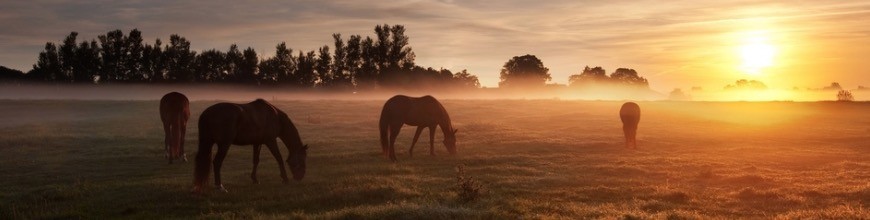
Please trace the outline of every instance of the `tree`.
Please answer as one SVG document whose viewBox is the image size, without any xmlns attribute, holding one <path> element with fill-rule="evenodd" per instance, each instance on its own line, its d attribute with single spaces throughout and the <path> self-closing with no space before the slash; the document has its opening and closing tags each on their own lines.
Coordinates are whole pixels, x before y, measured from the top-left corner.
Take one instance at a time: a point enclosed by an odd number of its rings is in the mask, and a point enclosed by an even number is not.
<svg viewBox="0 0 870 220">
<path fill-rule="evenodd" d="M 190 50 L 190 42 L 185 38 L 175 34 L 170 36 L 170 42 L 166 47 L 164 51 L 167 73 L 166 80 L 177 82 L 192 82 L 196 80 L 193 70 L 193 66 L 197 53 Z"/>
<path fill-rule="evenodd" d="M 135 82 L 138 81 L 140 82 L 145 81 L 152 77 L 146 75 L 142 72 L 144 49 L 143 41 L 141 33 L 138 29 L 132 29 L 124 40 L 125 40 L 125 45 L 123 48 L 123 52 L 122 61 L 123 67 L 122 80 Z"/>
<path fill-rule="evenodd" d="M 374 44 L 374 41 L 370 37 L 366 37 L 359 45 L 360 51 L 360 58 L 356 61 L 359 65 L 354 74 L 355 83 L 358 89 L 374 89 L 377 84 L 378 73 L 377 58 L 376 60 L 377 49 Z M 349 52 L 348 59 L 353 58 Z M 352 46 L 349 41 L 349 46 Z M 354 39 L 352 35 L 352 40 Z"/>
<path fill-rule="evenodd" d="M 541 60 L 536 57 L 537 56 L 527 54 L 523 56 L 516 56 L 505 63 L 500 73 L 500 79 L 499 86 L 507 88 L 522 87 L 542 87 L 552 78 L 548 72 L 550 70 L 544 66 Z"/>
<path fill-rule="evenodd" d="M 608 82 L 610 78 L 606 75 L 606 71 L 603 68 L 599 66 L 592 68 L 586 66 L 581 73 L 569 76 L 569 86 L 577 86 L 595 84 L 602 84 Z"/>
<path fill-rule="evenodd" d="M 59 48 L 59 56 L 61 64 L 61 74 L 58 74 L 57 79 L 58 81 L 67 82 L 74 82 L 75 77 L 76 73 L 82 69 L 81 64 L 77 59 L 76 53 L 77 47 L 76 39 L 78 34 L 77 32 L 71 32 L 65 39 Z"/>
<path fill-rule="evenodd" d="M 736 81 L 734 85 L 728 85 L 723 89 L 730 90 L 763 90 L 767 89 L 766 85 L 760 81 L 752 80 L 741 79 Z"/>
<path fill-rule="evenodd" d="M 242 82 L 254 82 L 259 83 L 260 79 L 258 77 L 258 56 L 256 52 L 253 48 L 249 47 L 243 51 L 243 57 L 242 61 L 239 65 L 239 72 L 238 79 Z"/>
<path fill-rule="evenodd" d="M 310 51 L 306 53 L 299 51 L 299 54 L 297 58 L 297 67 L 295 72 L 294 70 L 294 78 L 297 80 L 293 83 L 297 86 L 302 87 L 314 87 L 317 76 L 315 72 L 315 59 L 316 59 L 314 51 Z"/>
<path fill-rule="evenodd" d="M 118 80 L 124 78 L 119 75 L 124 73 L 123 61 L 125 53 L 124 48 L 126 42 L 124 34 L 121 30 L 115 30 L 109 32 L 105 35 L 98 36 L 101 46 L 102 68 L 98 78 L 98 82 L 109 82 Z"/>
<path fill-rule="evenodd" d="M 318 86 L 323 87 L 333 87 L 335 77 L 334 77 L 331 70 L 332 60 L 332 56 L 328 46 L 324 46 L 319 49 L 318 56 L 315 61 L 315 66 L 314 68 L 317 75 L 318 81 Z"/>
<path fill-rule="evenodd" d="M 345 45 L 342 39 L 340 34 L 333 34 L 335 50 L 333 57 L 333 64 L 331 68 L 332 74 L 332 80 L 333 87 L 342 88 L 353 88 L 353 80 L 352 73 L 349 69 L 347 60 L 349 48 Z M 357 55 L 359 50 L 358 43 L 356 49 Z"/>
<path fill-rule="evenodd" d="M 146 45 L 143 49 L 143 55 L 141 71 L 144 77 L 144 81 L 148 82 L 153 81 L 159 79 L 163 79 L 164 74 L 166 73 L 165 69 L 164 60 L 165 60 L 162 48 L 162 41 L 158 38 L 153 46 L 151 45 Z"/>
<path fill-rule="evenodd" d="M 237 44 L 232 44 L 229 49 L 226 53 L 225 61 L 226 61 L 225 65 L 227 73 L 227 75 L 221 80 L 226 81 L 239 81 L 239 76 L 243 74 L 240 73 L 240 67 L 243 60 L 243 54 L 239 50 Z"/>
<path fill-rule="evenodd" d="M 196 56 L 195 65 L 197 81 L 204 82 L 216 82 L 221 81 L 226 78 L 227 73 L 227 63 L 228 63 L 226 59 L 227 55 L 223 52 L 213 49 L 202 52 Z"/>
<path fill-rule="evenodd" d="M 293 50 L 287 47 L 285 41 L 276 46 L 276 55 L 273 57 L 266 60 L 261 63 L 260 68 L 261 73 L 266 81 L 271 83 L 294 84 L 298 82 L 299 80 L 293 76 L 296 69 L 296 60 L 292 55 Z"/>
<path fill-rule="evenodd" d="M 637 72 L 633 69 L 623 68 L 618 68 L 615 72 L 610 75 L 611 81 L 618 85 L 633 87 L 648 88 L 649 86 L 647 79 L 639 76 Z"/>
<path fill-rule="evenodd" d="M 57 80 L 59 75 L 63 74 L 62 70 L 61 61 L 58 53 L 57 48 L 54 44 L 49 42 L 45 46 L 43 51 L 39 54 L 38 59 L 36 64 L 34 64 L 33 69 L 27 74 L 28 78 L 43 81 L 53 81 Z"/>
<path fill-rule="evenodd" d="M 101 65 L 100 54 L 101 49 L 95 40 L 91 40 L 90 42 L 84 41 L 80 43 L 75 53 L 78 64 L 74 68 L 73 81 L 79 83 L 93 83 L 96 76 L 99 74 Z"/>
<path fill-rule="evenodd" d="M 466 71 L 468 70 L 463 69 L 462 71 L 455 73 L 453 78 L 456 82 L 457 85 L 461 88 L 480 88 L 480 84 L 477 76 L 471 74 Z"/>
</svg>

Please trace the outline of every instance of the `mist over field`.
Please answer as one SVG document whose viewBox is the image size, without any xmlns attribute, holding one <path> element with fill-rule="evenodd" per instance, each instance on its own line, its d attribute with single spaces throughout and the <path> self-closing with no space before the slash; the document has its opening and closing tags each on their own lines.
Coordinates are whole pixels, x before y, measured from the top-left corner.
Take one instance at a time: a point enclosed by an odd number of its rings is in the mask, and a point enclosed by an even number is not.
<svg viewBox="0 0 870 220">
<path fill-rule="evenodd" d="M 734 91 L 710 89 L 706 90 L 685 90 L 683 98 L 676 98 L 668 93 L 645 89 L 626 89 L 607 87 L 580 89 L 565 87 L 530 89 L 507 89 L 491 88 L 469 89 L 433 89 L 425 92 L 413 89 L 389 89 L 356 91 L 350 90 L 306 89 L 270 86 L 210 85 L 205 84 L 165 85 L 124 84 L 112 85 L 95 85 L 5 84 L 0 87 L 0 99 L 13 100 L 157 100 L 168 92 L 176 91 L 187 95 L 190 100 L 223 100 L 243 102 L 260 98 L 270 100 L 385 100 L 397 94 L 415 96 L 432 95 L 440 99 L 470 99 L 474 100 L 533 99 L 592 100 L 631 100 L 654 101 L 788 101 L 831 101 L 836 100 L 837 91 L 813 90 L 780 90 L 776 89 L 758 90 L 740 90 Z M 856 101 L 870 101 L 870 90 L 852 90 Z"/>
</svg>

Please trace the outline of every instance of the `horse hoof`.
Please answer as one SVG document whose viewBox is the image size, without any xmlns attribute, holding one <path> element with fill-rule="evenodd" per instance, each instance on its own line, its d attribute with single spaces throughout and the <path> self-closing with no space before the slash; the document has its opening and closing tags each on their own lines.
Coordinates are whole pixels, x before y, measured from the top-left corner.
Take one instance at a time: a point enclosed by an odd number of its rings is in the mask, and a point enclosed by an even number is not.
<svg viewBox="0 0 870 220">
<path fill-rule="evenodd" d="M 228 190 L 222 185 L 218 185 L 220 186 L 216 187 L 216 191 L 222 192 L 224 193 L 228 193 Z"/>
<path fill-rule="evenodd" d="M 182 157 L 182 161 L 184 162 L 188 162 L 187 156 L 185 153 Z"/>
</svg>

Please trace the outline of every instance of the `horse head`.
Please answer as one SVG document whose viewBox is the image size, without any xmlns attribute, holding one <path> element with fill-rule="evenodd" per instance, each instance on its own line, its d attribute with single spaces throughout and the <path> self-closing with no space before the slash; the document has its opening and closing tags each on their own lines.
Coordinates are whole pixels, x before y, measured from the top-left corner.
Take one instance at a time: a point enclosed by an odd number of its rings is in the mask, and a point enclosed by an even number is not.
<svg viewBox="0 0 870 220">
<path fill-rule="evenodd" d="M 306 166 L 307 152 L 308 146 L 304 144 L 304 146 L 293 149 L 291 151 L 287 158 L 287 165 L 293 175 L 293 179 L 299 181 L 303 179 L 305 175 L 306 171 Z"/>
<path fill-rule="evenodd" d="M 456 137 L 455 135 L 458 130 L 459 129 L 454 129 L 453 131 L 448 134 L 445 135 L 444 143 L 448 151 L 451 155 L 455 155 L 457 152 L 456 141 Z"/>
</svg>

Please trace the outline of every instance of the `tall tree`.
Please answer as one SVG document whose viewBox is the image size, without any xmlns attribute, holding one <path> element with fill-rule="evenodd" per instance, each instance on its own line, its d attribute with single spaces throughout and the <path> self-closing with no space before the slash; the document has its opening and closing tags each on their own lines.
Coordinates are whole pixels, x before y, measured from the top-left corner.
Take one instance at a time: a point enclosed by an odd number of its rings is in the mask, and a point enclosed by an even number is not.
<svg viewBox="0 0 870 220">
<path fill-rule="evenodd" d="M 312 51 L 305 53 L 299 50 L 299 54 L 297 58 L 297 67 L 295 72 L 294 70 L 294 77 L 296 80 L 295 85 L 301 87 L 313 87 L 317 76 L 314 69 L 315 65 L 315 53 L 316 52 Z"/>
<path fill-rule="evenodd" d="M 258 72 L 258 56 L 256 52 L 253 48 L 249 47 L 243 51 L 243 57 L 242 61 L 239 66 L 239 74 L 238 79 L 240 79 L 240 82 L 251 83 L 259 83 Z"/>
<path fill-rule="evenodd" d="M 344 60 L 344 66 L 346 69 L 349 76 L 348 77 L 352 80 L 352 84 L 359 86 L 361 82 L 362 83 L 367 82 L 367 80 L 373 80 L 363 73 L 359 73 L 363 63 L 363 50 L 362 39 L 360 35 L 351 35 L 347 42 L 346 51 L 346 57 Z M 371 45 L 371 41 L 369 38 L 369 46 Z"/>
<path fill-rule="evenodd" d="M 100 55 L 100 50 L 99 46 L 95 40 L 91 40 L 90 42 L 86 41 L 81 42 L 76 51 L 76 59 L 78 63 L 73 72 L 73 81 L 79 83 L 94 83 L 94 77 L 99 74 L 101 64 Z"/>
<path fill-rule="evenodd" d="M 243 54 L 239 50 L 237 44 L 232 44 L 226 54 L 226 68 L 228 75 L 224 80 L 229 81 L 236 81 L 236 82 L 240 81 L 239 76 L 242 75 L 240 66 L 241 67 L 243 60 Z"/>
<path fill-rule="evenodd" d="M 57 48 L 54 44 L 49 42 L 45 46 L 43 51 L 39 54 L 37 62 L 33 67 L 33 70 L 28 73 L 27 77 L 32 79 L 44 81 L 53 81 L 57 80 L 59 75 L 63 74 L 61 65 L 61 61 L 58 52 Z"/>
<path fill-rule="evenodd" d="M 120 75 L 124 72 L 123 62 L 125 41 L 125 36 L 121 30 L 113 30 L 104 35 L 97 36 L 101 44 L 101 56 L 103 60 L 102 68 L 98 78 L 99 82 L 109 82 L 121 79 Z"/>
<path fill-rule="evenodd" d="M 81 64 L 77 59 L 78 57 L 76 56 L 77 44 L 76 40 L 78 33 L 76 32 L 71 32 L 65 39 L 62 43 L 59 48 L 59 56 L 61 63 L 61 73 L 57 77 L 57 81 L 70 82 L 74 82 L 76 72 L 80 71 L 82 69 Z"/>
<path fill-rule="evenodd" d="M 549 73 L 549 69 L 545 67 L 541 60 L 536 57 L 537 56 L 527 54 L 523 56 L 516 56 L 505 63 L 500 73 L 500 79 L 499 86 L 508 88 L 521 87 L 543 87 L 551 78 Z"/>
<path fill-rule="evenodd" d="M 143 56 L 144 48 L 142 34 L 138 29 L 132 29 L 125 39 L 124 54 L 122 58 L 124 74 L 121 74 L 124 80 L 135 82 L 142 82 L 152 77 L 144 74 L 142 70 L 143 62 Z"/>
<path fill-rule="evenodd" d="M 344 42 L 341 38 L 341 34 L 333 34 L 332 38 L 335 42 L 335 54 L 332 55 L 332 86 L 338 88 L 353 88 L 353 79 L 351 74 L 359 65 L 359 37 L 357 37 L 356 45 L 353 50 L 356 55 L 353 62 L 350 62 L 348 54 L 351 50 L 349 41 L 346 47 Z M 349 66 L 353 64 L 353 68 Z"/>
<path fill-rule="evenodd" d="M 158 38 L 153 46 L 146 44 L 143 50 L 141 71 L 143 75 L 143 81 L 148 82 L 159 80 L 162 80 L 165 72 L 164 63 L 164 57 L 162 47 L 162 41 Z"/>
<path fill-rule="evenodd" d="M 226 54 L 223 52 L 214 49 L 210 49 L 202 52 L 196 56 L 195 63 L 195 72 L 197 77 L 196 81 L 203 82 L 215 82 L 222 81 L 226 77 L 227 69 Z"/>
<path fill-rule="evenodd" d="M 355 74 L 355 79 L 357 88 L 364 89 L 371 89 L 375 88 L 377 84 L 378 74 L 378 63 L 377 52 L 378 48 L 375 46 L 374 42 L 370 37 L 366 37 L 360 44 L 361 56 L 359 63 L 359 67 Z"/>
<path fill-rule="evenodd" d="M 164 50 L 165 61 L 167 73 L 166 79 L 175 82 L 192 82 L 196 80 L 193 70 L 193 66 L 196 56 L 196 52 L 190 50 L 190 42 L 185 38 L 175 34 L 170 36 L 170 41 Z"/>
<path fill-rule="evenodd" d="M 322 87 L 330 87 L 334 86 L 334 80 L 335 78 L 331 70 L 332 64 L 332 55 L 330 54 L 330 50 L 328 46 L 324 46 L 319 49 L 318 56 L 315 61 L 315 72 L 317 73 L 319 86 Z"/>
</svg>

